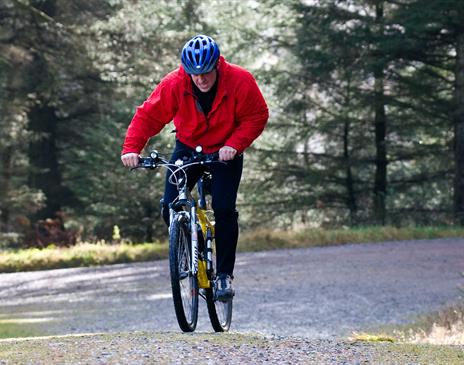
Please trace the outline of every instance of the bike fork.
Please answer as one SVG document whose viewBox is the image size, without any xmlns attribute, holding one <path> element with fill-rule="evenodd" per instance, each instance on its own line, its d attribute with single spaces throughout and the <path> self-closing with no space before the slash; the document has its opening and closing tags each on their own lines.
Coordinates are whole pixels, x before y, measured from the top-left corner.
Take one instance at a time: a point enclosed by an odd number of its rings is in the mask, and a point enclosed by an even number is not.
<svg viewBox="0 0 464 365">
<path fill-rule="evenodd" d="M 192 261 L 191 263 L 192 273 L 194 276 L 197 275 L 198 271 L 198 234 L 196 216 L 196 207 L 193 205 L 191 208 L 190 218 L 191 230 L 191 250 L 192 254 L 191 257 Z"/>
</svg>

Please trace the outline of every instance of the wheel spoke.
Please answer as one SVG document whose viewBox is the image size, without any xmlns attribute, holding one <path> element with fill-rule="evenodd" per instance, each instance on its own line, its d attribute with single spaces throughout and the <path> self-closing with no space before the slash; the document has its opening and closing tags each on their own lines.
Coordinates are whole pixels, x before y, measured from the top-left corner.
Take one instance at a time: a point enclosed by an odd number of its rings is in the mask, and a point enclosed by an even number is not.
<svg viewBox="0 0 464 365">
<path fill-rule="evenodd" d="M 228 331 L 231 323 L 232 313 L 232 299 L 225 302 L 215 300 L 214 288 L 210 288 L 212 289 L 208 289 L 206 297 L 207 301 L 208 312 L 212 326 L 216 332 L 221 332 Z M 213 268 L 216 264 L 215 248 L 213 243 Z"/>
</svg>

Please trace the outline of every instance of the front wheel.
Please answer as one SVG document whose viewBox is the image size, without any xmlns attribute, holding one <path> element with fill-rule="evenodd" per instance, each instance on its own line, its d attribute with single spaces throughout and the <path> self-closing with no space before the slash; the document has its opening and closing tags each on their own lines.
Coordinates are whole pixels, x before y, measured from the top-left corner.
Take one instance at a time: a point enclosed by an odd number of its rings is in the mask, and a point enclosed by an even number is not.
<svg viewBox="0 0 464 365">
<path fill-rule="evenodd" d="M 191 260 L 190 247 L 190 237 L 187 225 L 174 219 L 171 224 L 170 230 L 169 249 L 169 255 L 171 284 L 175 311 L 178 323 L 183 332 L 191 332 L 195 330 L 197 324 L 198 312 L 198 284 L 196 276 L 193 275 L 190 265 Z"/>
</svg>

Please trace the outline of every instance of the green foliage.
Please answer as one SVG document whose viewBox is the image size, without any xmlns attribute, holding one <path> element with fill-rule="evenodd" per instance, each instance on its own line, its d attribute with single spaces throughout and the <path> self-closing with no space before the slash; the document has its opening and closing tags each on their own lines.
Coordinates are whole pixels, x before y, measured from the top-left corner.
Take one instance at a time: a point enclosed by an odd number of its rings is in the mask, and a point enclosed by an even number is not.
<svg viewBox="0 0 464 365">
<path fill-rule="evenodd" d="M 446 223 L 452 221 L 453 156 L 450 147 L 454 137 L 450 111 L 453 107 L 453 49 L 452 38 L 439 34 L 458 33 L 453 18 L 436 23 L 439 16 L 463 6 L 455 3 L 430 2 L 422 12 L 423 3 L 414 1 L 396 5 L 387 1 L 351 3 L 335 1 L 305 3 L 289 3 L 288 9 L 295 19 L 292 40 L 283 46 L 290 54 L 269 71 L 267 80 L 275 86 L 272 90 L 277 102 L 267 134 L 269 141 L 257 150 L 260 176 L 251 176 L 245 209 L 255 210 L 254 223 L 265 221 L 272 225 L 297 223 L 319 225 L 387 223 L 396 225 Z M 378 222 L 379 209 L 384 210 L 386 215 Z M 433 29 L 424 36 L 423 27 Z M 382 165 L 386 165 L 385 176 L 381 172 Z"/>
<path fill-rule="evenodd" d="M 111 239 L 114 225 L 120 226 L 122 239 L 141 241 L 166 237 L 166 228 L 160 217 L 158 202 L 164 188 L 164 173 L 130 172 L 123 168 L 118 158 L 125 132 L 137 105 L 141 104 L 165 74 L 179 66 L 179 52 L 186 39 L 199 32 L 215 36 L 224 57 L 253 71 L 272 111 L 268 127 L 247 153 L 239 204 L 243 228 L 269 226 L 278 227 L 364 225 L 383 223 L 399 226 L 414 224 L 448 224 L 453 221 L 452 210 L 460 210 L 459 165 L 460 128 L 459 87 L 458 41 L 462 35 L 463 4 L 458 1 L 378 1 L 257 1 L 225 2 L 220 0 L 152 1 L 91 0 L 87 1 L 5 1 L 0 6 L 0 232 L 23 233 L 33 230 L 37 218 L 52 218 L 58 211 L 65 212 L 65 226 L 78 231 L 85 240 Z M 174 141 L 170 126 L 150 141 L 144 153 L 154 147 L 168 157 Z"/>
</svg>

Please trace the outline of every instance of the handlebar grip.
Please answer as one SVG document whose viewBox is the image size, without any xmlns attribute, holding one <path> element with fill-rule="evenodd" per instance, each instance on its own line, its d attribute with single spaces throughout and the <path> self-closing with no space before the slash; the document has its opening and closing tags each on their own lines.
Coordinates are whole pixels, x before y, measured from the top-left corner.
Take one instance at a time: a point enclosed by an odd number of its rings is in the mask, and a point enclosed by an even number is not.
<svg viewBox="0 0 464 365">
<path fill-rule="evenodd" d="M 156 163 L 156 162 L 153 158 L 149 157 L 139 157 L 139 167 L 150 168 L 151 168 L 155 167 Z"/>
<path fill-rule="evenodd" d="M 210 163 L 219 161 L 219 153 L 217 152 L 213 152 L 215 153 L 208 154 L 204 154 L 196 156 L 196 160 L 197 159 L 204 163 Z"/>
<path fill-rule="evenodd" d="M 219 152 L 215 152 L 210 154 L 209 155 L 212 161 L 218 161 L 219 159 Z"/>
</svg>

